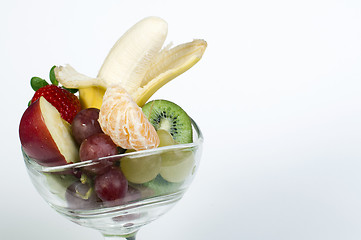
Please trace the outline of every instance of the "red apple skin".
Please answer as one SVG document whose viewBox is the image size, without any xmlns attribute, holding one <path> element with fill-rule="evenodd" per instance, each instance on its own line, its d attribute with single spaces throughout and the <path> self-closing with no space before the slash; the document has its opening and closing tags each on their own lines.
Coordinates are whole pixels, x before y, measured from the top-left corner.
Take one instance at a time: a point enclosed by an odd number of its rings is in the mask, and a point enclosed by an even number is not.
<svg viewBox="0 0 361 240">
<path fill-rule="evenodd" d="M 44 121 L 40 106 L 40 102 L 41 101 L 37 100 L 26 109 L 21 119 L 19 129 L 19 133 L 20 139 L 24 152 L 31 158 L 41 165 L 46 166 L 55 166 L 67 164 L 65 157 L 61 154 L 48 129 Z"/>
</svg>

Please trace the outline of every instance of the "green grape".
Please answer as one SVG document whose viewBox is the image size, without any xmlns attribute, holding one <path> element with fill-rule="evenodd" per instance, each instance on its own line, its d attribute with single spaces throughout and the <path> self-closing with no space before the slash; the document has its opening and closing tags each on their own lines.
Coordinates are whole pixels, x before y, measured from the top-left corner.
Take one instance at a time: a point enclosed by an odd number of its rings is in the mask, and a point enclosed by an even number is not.
<svg viewBox="0 0 361 240">
<path fill-rule="evenodd" d="M 166 152 L 162 153 L 162 163 L 161 167 L 160 174 L 164 179 L 170 182 L 181 182 L 185 180 L 191 173 L 194 167 L 195 163 L 194 154 L 192 151 L 178 150 L 171 150 Z"/>
<path fill-rule="evenodd" d="M 120 162 L 121 169 L 123 173 L 127 180 L 133 183 L 140 184 L 147 182 L 152 180 L 159 174 L 161 166 L 161 158 L 158 154 L 154 156 L 145 156 L 137 157 L 127 156 L 122 158 Z"/>
<path fill-rule="evenodd" d="M 167 146 L 172 145 L 176 144 L 175 143 L 175 142 L 171 134 L 167 131 L 163 129 L 159 129 L 158 131 L 157 129 L 158 138 L 159 136 L 160 142 L 159 147 Z"/>
</svg>

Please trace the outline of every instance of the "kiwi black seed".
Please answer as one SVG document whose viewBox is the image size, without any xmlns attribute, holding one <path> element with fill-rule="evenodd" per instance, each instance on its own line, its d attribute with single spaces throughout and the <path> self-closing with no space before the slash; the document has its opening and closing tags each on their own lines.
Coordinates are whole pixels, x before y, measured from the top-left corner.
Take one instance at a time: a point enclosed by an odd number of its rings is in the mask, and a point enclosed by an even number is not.
<svg viewBox="0 0 361 240">
<path fill-rule="evenodd" d="M 190 143 L 193 141 L 191 119 L 187 114 L 181 107 L 174 103 L 167 100 L 154 100 L 145 104 L 142 109 L 145 115 L 156 130 L 163 129 L 169 132 L 172 136 L 175 141 L 182 144 L 186 143 Z"/>
</svg>

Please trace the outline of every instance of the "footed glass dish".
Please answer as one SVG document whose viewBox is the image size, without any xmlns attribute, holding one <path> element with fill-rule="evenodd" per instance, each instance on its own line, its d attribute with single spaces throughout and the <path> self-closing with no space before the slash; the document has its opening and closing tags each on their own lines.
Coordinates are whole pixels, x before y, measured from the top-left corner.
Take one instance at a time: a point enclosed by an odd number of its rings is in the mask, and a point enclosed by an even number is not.
<svg viewBox="0 0 361 240">
<path fill-rule="evenodd" d="M 193 134 L 193 143 L 172 145 L 144 151 L 130 152 L 92 160 L 53 167 L 45 167 L 38 164 L 23 151 L 24 160 L 30 177 L 36 189 L 48 204 L 59 213 L 68 219 L 80 225 L 98 230 L 107 239 L 135 239 L 137 231 L 143 226 L 155 220 L 164 214 L 180 200 L 193 180 L 198 169 L 202 150 L 203 136 L 196 123 L 192 120 Z M 94 188 L 94 179 L 98 176 L 91 176 L 82 173 L 99 164 L 111 162 L 113 167 L 122 169 L 122 162 L 128 161 L 129 165 L 146 162 L 151 163 L 146 166 L 159 168 L 159 173 L 151 180 L 144 183 L 135 183 L 128 180 L 128 190 L 122 200 L 110 201 L 102 201 L 96 196 Z M 139 175 L 145 173 L 140 171 Z"/>
</svg>

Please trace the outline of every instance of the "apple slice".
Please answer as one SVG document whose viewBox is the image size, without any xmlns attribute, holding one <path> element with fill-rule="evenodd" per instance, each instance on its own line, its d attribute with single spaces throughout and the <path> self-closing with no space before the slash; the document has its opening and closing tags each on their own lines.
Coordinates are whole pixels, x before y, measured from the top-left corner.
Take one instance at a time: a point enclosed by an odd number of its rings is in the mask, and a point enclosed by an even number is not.
<svg viewBox="0 0 361 240">
<path fill-rule="evenodd" d="M 57 166 L 79 161 L 78 147 L 71 134 L 71 125 L 61 118 L 60 114 L 55 107 L 50 104 L 44 97 L 40 97 L 39 100 L 30 105 L 25 111 L 20 121 L 19 132 L 20 139 L 24 152 L 31 158 L 41 165 L 46 166 Z"/>
</svg>

